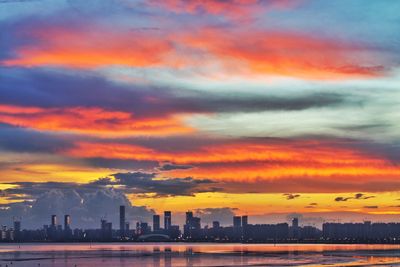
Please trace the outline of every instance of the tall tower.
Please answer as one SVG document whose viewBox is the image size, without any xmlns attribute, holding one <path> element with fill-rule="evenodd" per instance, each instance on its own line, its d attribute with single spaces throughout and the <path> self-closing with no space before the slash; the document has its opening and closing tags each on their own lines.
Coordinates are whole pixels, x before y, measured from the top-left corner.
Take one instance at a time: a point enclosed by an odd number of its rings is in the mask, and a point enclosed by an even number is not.
<svg viewBox="0 0 400 267">
<path fill-rule="evenodd" d="M 191 225 L 193 217 L 193 212 L 191 211 L 187 211 L 186 214 L 186 225 Z"/>
<path fill-rule="evenodd" d="M 70 229 L 70 225 L 71 221 L 70 215 L 65 215 L 64 218 L 64 230 L 68 230 Z"/>
<path fill-rule="evenodd" d="M 299 219 L 296 217 L 292 219 L 292 227 L 294 228 L 298 228 L 299 226 Z"/>
<path fill-rule="evenodd" d="M 241 223 L 242 220 L 240 216 L 234 216 L 233 219 L 233 227 L 238 228 L 240 228 L 242 226 Z"/>
<path fill-rule="evenodd" d="M 126 226 L 125 217 L 125 207 L 126 206 L 122 205 L 121 204 L 119 212 L 120 214 L 120 237 L 124 237 L 125 235 L 125 224 Z"/>
<path fill-rule="evenodd" d="M 164 228 L 165 230 L 169 230 L 171 226 L 172 217 L 171 212 L 172 211 L 164 211 Z"/>
<path fill-rule="evenodd" d="M 153 215 L 153 231 L 157 231 L 160 230 L 160 215 Z"/>
<path fill-rule="evenodd" d="M 55 227 L 57 224 L 57 216 L 55 215 L 51 215 L 51 226 Z"/>
<path fill-rule="evenodd" d="M 241 219 L 242 223 L 242 227 L 246 227 L 248 224 L 248 217 L 249 216 L 246 215 L 242 216 L 242 221 Z"/>
</svg>

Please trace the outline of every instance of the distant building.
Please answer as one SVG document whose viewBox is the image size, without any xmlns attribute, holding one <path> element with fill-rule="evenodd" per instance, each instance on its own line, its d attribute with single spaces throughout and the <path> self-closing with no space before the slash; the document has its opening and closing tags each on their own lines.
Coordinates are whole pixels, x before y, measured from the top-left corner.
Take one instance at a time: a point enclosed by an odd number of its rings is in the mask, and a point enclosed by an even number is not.
<svg viewBox="0 0 400 267">
<path fill-rule="evenodd" d="M 187 212 L 186 213 L 186 218 L 184 228 L 184 237 L 189 240 L 192 239 L 197 239 L 202 235 L 201 230 L 201 221 L 199 217 L 195 217 L 193 216 L 193 212 L 189 211 Z"/>
<path fill-rule="evenodd" d="M 71 219 L 70 215 L 65 215 L 64 218 L 64 229 L 66 230 L 70 229 Z"/>
<path fill-rule="evenodd" d="M 160 229 L 160 216 L 158 215 L 153 215 L 153 231 L 159 231 Z"/>
<path fill-rule="evenodd" d="M 212 228 L 216 229 L 220 227 L 220 222 L 218 221 L 213 221 L 213 227 Z"/>
<path fill-rule="evenodd" d="M 164 228 L 165 230 L 169 230 L 172 224 L 172 216 L 171 211 L 164 211 Z"/>
<path fill-rule="evenodd" d="M 299 226 L 299 219 L 296 217 L 292 219 L 292 227 L 294 228 L 298 228 Z"/>
<path fill-rule="evenodd" d="M 248 224 L 248 216 L 246 215 L 244 216 L 242 216 L 241 223 L 242 223 L 242 227 L 246 227 Z"/>
<path fill-rule="evenodd" d="M 125 229 L 126 223 L 125 219 L 126 221 L 125 214 L 125 206 L 123 205 L 121 205 L 119 210 L 120 220 L 120 236 L 121 238 L 125 237 Z"/>
<path fill-rule="evenodd" d="M 107 222 L 107 220 L 103 219 L 101 221 L 101 229 L 100 233 L 101 237 L 99 238 L 104 241 L 108 241 L 112 240 L 112 224 L 111 222 Z"/>
<path fill-rule="evenodd" d="M 57 223 L 57 216 L 56 215 L 52 215 L 51 218 L 51 226 L 56 227 Z"/>
<path fill-rule="evenodd" d="M 236 228 L 240 228 L 241 226 L 241 217 L 239 216 L 234 216 L 233 219 L 233 227 Z"/>
</svg>

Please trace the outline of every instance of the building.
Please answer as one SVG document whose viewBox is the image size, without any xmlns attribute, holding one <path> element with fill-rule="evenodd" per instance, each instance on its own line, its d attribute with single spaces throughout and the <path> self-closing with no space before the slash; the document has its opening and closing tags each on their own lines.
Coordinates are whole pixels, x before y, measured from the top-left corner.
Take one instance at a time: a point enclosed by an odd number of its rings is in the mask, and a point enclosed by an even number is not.
<svg viewBox="0 0 400 267">
<path fill-rule="evenodd" d="M 153 215 L 153 231 L 155 232 L 160 230 L 160 215 Z"/>
<path fill-rule="evenodd" d="M 242 223 L 242 227 L 246 227 L 248 224 L 248 216 L 246 215 L 244 216 L 242 216 L 241 223 Z"/>
<path fill-rule="evenodd" d="M 120 236 L 121 238 L 125 237 L 125 228 L 126 224 L 125 211 L 125 206 L 123 205 L 121 205 L 119 210 L 120 220 Z"/>
<path fill-rule="evenodd" d="M 171 211 L 164 211 L 164 228 L 165 230 L 169 230 L 172 224 L 171 225 L 172 221 L 172 216 Z"/>
<path fill-rule="evenodd" d="M 56 227 L 57 223 L 57 216 L 56 215 L 52 215 L 51 218 L 51 225 L 52 227 Z"/>
<path fill-rule="evenodd" d="M 107 222 L 107 220 L 103 219 L 101 221 L 100 238 L 103 241 L 108 241 L 112 240 L 112 224 L 111 222 Z"/>
<path fill-rule="evenodd" d="M 186 213 L 186 218 L 184 228 L 184 238 L 189 240 L 193 239 L 197 239 L 201 238 L 202 235 L 201 230 L 201 221 L 199 217 L 195 217 L 193 216 L 193 212 L 189 211 L 187 212 Z"/>
<path fill-rule="evenodd" d="M 236 228 L 240 228 L 241 226 L 241 224 L 242 220 L 240 216 L 234 216 L 233 219 L 233 227 Z"/>
<path fill-rule="evenodd" d="M 70 215 L 65 215 L 64 218 L 64 230 L 66 230 L 70 229 L 71 219 Z"/>
<path fill-rule="evenodd" d="M 213 221 L 212 225 L 214 226 L 212 228 L 216 229 L 220 227 L 220 222 L 218 221 Z"/>
</svg>

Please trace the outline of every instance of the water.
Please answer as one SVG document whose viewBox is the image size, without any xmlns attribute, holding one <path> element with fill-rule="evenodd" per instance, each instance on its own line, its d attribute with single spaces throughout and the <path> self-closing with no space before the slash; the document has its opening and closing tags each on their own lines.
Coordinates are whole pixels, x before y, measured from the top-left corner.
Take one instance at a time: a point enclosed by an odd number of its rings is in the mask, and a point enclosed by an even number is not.
<svg viewBox="0 0 400 267">
<path fill-rule="evenodd" d="M 400 245 L 332 245 L 310 244 L 305 245 L 241 244 L 215 244 L 193 243 L 146 243 L 135 244 L 119 243 L 97 244 L 55 244 L 23 244 L 19 246 L 14 244 L 0 244 L 0 267 L 32 267 L 36 266 L 47 267 L 89 267 L 111 266 L 115 267 L 152 266 L 290 266 L 400 266 Z"/>
</svg>

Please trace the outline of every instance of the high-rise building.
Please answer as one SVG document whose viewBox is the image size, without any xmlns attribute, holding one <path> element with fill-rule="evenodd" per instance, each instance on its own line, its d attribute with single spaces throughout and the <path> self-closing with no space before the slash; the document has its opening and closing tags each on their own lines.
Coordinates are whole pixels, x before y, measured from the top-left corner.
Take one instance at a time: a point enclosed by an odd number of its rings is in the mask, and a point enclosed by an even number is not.
<svg viewBox="0 0 400 267">
<path fill-rule="evenodd" d="M 68 230 L 70 229 L 70 225 L 71 221 L 70 215 L 65 215 L 64 218 L 64 230 Z"/>
<path fill-rule="evenodd" d="M 187 212 L 186 213 L 186 222 L 184 226 L 184 236 L 187 240 L 188 239 L 196 238 L 200 236 L 201 225 L 201 221 L 199 217 L 195 217 L 193 216 L 193 212 L 189 211 Z"/>
<path fill-rule="evenodd" d="M 107 220 L 103 219 L 101 221 L 101 239 L 107 241 L 111 240 L 112 238 L 112 224 L 111 222 L 107 222 Z"/>
<path fill-rule="evenodd" d="M 19 220 L 14 220 L 14 224 L 13 222 L 14 228 L 14 234 L 15 240 L 20 240 L 21 238 L 21 221 Z"/>
<path fill-rule="evenodd" d="M 241 217 L 239 216 L 234 216 L 233 219 L 233 227 L 237 228 L 241 227 Z"/>
<path fill-rule="evenodd" d="M 215 229 L 220 227 L 220 222 L 218 221 L 213 221 L 213 228 Z"/>
<path fill-rule="evenodd" d="M 248 216 L 246 215 L 244 216 L 242 216 L 241 223 L 242 223 L 241 226 L 244 227 L 248 225 Z"/>
<path fill-rule="evenodd" d="M 292 227 L 294 228 L 298 228 L 299 226 L 299 221 L 297 217 L 296 217 L 292 219 Z"/>
<path fill-rule="evenodd" d="M 124 237 L 125 235 L 125 227 L 126 223 L 125 218 L 125 206 L 123 205 L 121 205 L 119 210 L 120 220 L 120 237 Z"/>
<path fill-rule="evenodd" d="M 159 231 L 160 229 L 160 215 L 153 215 L 153 231 Z"/>
<path fill-rule="evenodd" d="M 165 230 L 169 230 L 171 226 L 172 218 L 172 216 L 171 211 L 164 211 L 164 228 Z"/>
<path fill-rule="evenodd" d="M 16 232 L 20 232 L 21 230 L 21 221 L 17 220 L 15 220 L 13 224 L 14 226 L 14 231 Z"/>
<path fill-rule="evenodd" d="M 193 217 L 193 212 L 189 211 L 187 212 L 186 213 L 186 224 L 189 225 L 190 224 Z"/>
<path fill-rule="evenodd" d="M 57 216 L 55 215 L 51 215 L 51 226 L 54 227 L 57 225 Z"/>
</svg>

